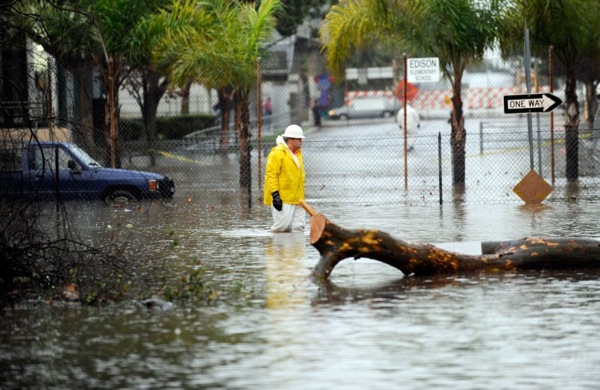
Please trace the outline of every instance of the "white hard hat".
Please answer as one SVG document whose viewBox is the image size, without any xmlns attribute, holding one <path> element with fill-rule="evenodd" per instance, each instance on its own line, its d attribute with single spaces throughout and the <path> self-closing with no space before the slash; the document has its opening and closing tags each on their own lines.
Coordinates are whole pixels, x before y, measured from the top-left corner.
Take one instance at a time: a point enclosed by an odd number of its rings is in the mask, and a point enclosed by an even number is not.
<svg viewBox="0 0 600 390">
<path fill-rule="evenodd" d="M 283 135 L 284 138 L 297 138 L 302 139 L 304 138 L 302 129 L 300 126 L 293 124 L 294 125 L 289 125 L 285 130 L 285 131 Z"/>
</svg>

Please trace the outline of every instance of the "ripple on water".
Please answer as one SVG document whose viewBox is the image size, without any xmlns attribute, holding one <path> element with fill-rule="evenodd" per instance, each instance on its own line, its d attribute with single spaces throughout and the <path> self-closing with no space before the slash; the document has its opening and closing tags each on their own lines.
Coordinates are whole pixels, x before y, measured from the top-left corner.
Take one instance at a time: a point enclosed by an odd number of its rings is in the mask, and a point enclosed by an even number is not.
<svg viewBox="0 0 600 390">
<path fill-rule="evenodd" d="M 465 389 L 497 388 L 514 389 L 595 389 L 600 381 L 600 271 L 526 272 L 516 274 L 453 276 L 429 278 L 405 277 L 396 269 L 368 259 L 346 260 L 337 266 L 328 283 L 317 284 L 308 278 L 320 255 L 308 242 L 308 233 L 275 235 L 269 232 L 270 215 L 262 209 L 242 216 L 237 208 L 150 208 L 143 213 L 118 214 L 123 223 L 133 223 L 136 238 L 127 243 L 134 253 L 157 253 L 169 268 L 204 266 L 210 286 L 233 290 L 241 286 L 252 292 L 247 300 L 175 307 L 167 311 L 151 310 L 128 304 L 91 308 L 42 304 L 6 310 L 0 323 L 0 369 L 3 388 L 132 388 L 341 389 L 434 388 Z M 534 211 L 511 205 L 479 205 L 432 207 L 366 207 L 314 203 L 314 207 L 336 223 L 347 228 L 378 228 L 406 241 L 441 242 L 512 239 L 528 236 L 564 236 L 599 237 L 597 219 L 600 205 L 553 205 Z M 94 221 L 88 233 L 95 238 L 106 224 L 104 210 L 85 206 L 80 215 L 82 225 Z M 114 227 L 115 212 L 107 216 Z M 178 246 L 167 245 L 177 239 Z"/>
</svg>

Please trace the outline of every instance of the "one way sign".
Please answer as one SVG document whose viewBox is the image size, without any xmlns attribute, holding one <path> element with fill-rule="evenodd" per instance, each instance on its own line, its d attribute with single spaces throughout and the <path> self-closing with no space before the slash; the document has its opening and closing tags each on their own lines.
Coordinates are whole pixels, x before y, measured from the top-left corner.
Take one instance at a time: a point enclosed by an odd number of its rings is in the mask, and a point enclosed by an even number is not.
<svg viewBox="0 0 600 390">
<path fill-rule="evenodd" d="M 521 113 L 550 112 L 561 104 L 562 100 L 555 96 L 549 93 L 545 93 L 541 94 L 508 95 L 504 97 L 504 114 Z"/>
</svg>

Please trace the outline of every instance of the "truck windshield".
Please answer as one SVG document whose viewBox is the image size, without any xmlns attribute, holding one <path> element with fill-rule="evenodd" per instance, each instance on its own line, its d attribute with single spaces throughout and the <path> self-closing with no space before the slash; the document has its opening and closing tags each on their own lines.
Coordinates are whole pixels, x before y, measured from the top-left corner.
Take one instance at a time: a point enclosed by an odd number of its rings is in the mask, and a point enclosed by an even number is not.
<svg viewBox="0 0 600 390">
<path fill-rule="evenodd" d="M 71 150 L 73 154 L 88 165 L 90 166 L 94 166 L 101 167 L 101 165 L 90 156 L 82 149 L 79 147 L 73 147 Z"/>
</svg>

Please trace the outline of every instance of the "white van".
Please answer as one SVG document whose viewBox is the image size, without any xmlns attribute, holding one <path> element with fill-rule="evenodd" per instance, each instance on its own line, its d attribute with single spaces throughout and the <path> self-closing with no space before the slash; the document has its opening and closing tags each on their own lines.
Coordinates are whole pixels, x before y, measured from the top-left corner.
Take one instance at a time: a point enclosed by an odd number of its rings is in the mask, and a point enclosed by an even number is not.
<svg viewBox="0 0 600 390">
<path fill-rule="evenodd" d="M 397 105 L 395 99 L 382 96 L 367 96 L 363 97 L 358 97 L 351 100 L 344 106 L 332 109 L 328 112 L 331 119 L 341 119 L 343 120 L 361 118 L 376 118 L 381 117 L 385 118 L 393 116 L 396 110 L 395 106 Z"/>
</svg>

